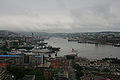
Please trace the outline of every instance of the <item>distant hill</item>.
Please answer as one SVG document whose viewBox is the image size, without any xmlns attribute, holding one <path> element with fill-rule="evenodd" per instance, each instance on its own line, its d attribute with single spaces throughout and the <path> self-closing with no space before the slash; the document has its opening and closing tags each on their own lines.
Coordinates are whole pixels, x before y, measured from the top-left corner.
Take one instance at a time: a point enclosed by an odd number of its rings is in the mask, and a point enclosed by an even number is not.
<svg viewBox="0 0 120 80">
<path fill-rule="evenodd" d="M 13 36 L 18 35 L 33 36 L 31 35 L 36 36 L 47 36 L 51 37 L 49 36 L 59 37 L 72 36 L 80 36 L 80 33 L 85 34 L 98 34 L 105 33 L 105 34 L 109 33 L 107 34 L 111 33 L 120 34 L 120 32 L 111 31 L 107 31 L 95 32 L 86 32 L 72 33 L 54 33 L 40 32 L 15 32 L 4 30 L 0 30 L 0 36 L 8 36 L 15 35 Z"/>
<path fill-rule="evenodd" d="M 120 33 L 120 32 L 110 31 L 104 31 L 102 32 L 100 33 Z"/>
<path fill-rule="evenodd" d="M 49 33 L 43 32 L 19 32 L 19 34 L 29 36 L 33 36 L 31 35 L 36 36 L 45 36 L 49 35 Z"/>
<path fill-rule="evenodd" d="M 0 30 L 0 36 L 6 36 L 13 35 L 17 35 L 17 33 L 5 30 Z"/>
</svg>

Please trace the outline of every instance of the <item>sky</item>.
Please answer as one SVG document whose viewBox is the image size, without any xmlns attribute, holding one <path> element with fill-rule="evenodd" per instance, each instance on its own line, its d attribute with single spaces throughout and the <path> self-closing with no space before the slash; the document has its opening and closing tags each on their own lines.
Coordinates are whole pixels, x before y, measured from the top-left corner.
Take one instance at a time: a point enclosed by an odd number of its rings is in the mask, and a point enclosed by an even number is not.
<svg viewBox="0 0 120 80">
<path fill-rule="evenodd" d="M 0 0 L 0 30 L 20 31 L 24 31 L 31 32 L 29 31 L 36 32 L 83 32 L 102 31 L 120 31 L 120 0 Z"/>
</svg>

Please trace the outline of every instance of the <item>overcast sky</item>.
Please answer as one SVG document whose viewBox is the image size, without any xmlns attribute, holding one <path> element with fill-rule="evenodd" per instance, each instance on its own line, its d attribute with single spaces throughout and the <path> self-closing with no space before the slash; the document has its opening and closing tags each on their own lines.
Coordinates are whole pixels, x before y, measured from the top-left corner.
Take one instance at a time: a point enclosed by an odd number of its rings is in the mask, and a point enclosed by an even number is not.
<svg viewBox="0 0 120 80">
<path fill-rule="evenodd" d="M 47 32 L 77 32 L 96 31 L 120 31 L 120 0 L 0 0 L 0 30 L 22 31 L 26 31 Z"/>
</svg>

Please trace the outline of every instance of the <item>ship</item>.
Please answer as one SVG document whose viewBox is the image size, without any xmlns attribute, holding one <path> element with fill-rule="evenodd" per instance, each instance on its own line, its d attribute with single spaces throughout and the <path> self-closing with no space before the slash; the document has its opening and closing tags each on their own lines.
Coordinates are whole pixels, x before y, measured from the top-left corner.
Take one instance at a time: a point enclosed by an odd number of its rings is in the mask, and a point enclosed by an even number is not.
<svg viewBox="0 0 120 80">
<path fill-rule="evenodd" d="M 60 50 L 61 49 L 57 47 L 47 46 L 47 43 L 43 42 L 39 42 L 37 46 L 32 49 L 32 52 L 35 53 L 55 53 L 55 52 Z"/>
<path fill-rule="evenodd" d="M 78 51 L 72 48 L 71 54 L 70 52 L 68 55 L 64 55 L 65 58 L 68 59 L 75 59 L 77 57 L 78 53 Z"/>
<path fill-rule="evenodd" d="M 58 47 L 47 46 L 49 47 L 46 47 L 50 50 L 56 51 L 60 51 L 60 48 Z"/>
<path fill-rule="evenodd" d="M 36 47 L 32 49 L 32 52 L 35 53 L 53 53 L 53 51 L 46 48 L 45 48 Z"/>
<path fill-rule="evenodd" d="M 120 43 L 116 44 L 113 45 L 116 47 L 120 47 Z"/>
</svg>

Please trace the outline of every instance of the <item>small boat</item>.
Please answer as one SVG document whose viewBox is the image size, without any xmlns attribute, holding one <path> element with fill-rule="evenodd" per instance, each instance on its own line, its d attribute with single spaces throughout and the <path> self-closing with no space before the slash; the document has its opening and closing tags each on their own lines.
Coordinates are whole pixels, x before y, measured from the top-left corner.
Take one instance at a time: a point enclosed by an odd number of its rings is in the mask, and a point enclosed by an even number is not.
<svg viewBox="0 0 120 80">
<path fill-rule="evenodd" d="M 50 53 L 48 56 L 51 57 Z"/>
<path fill-rule="evenodd" d="M 55 53 L 55 56 L 57 56 L 57 53 Z"/>
<path fill-rule="evenodd" d="M 59 47 L 55 47 L 49 46 L 47 47 L 49 50 L 58 51 L 61 49 Z"/>
<path fill-rule="evenodd" d="M 115 47 L 120 47 L 120 46 L 119 42 L 118 44 L 114 44 Z"/>
</svg>

